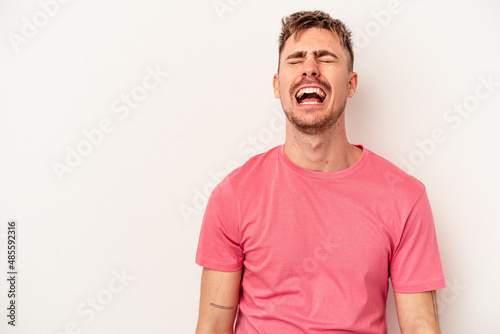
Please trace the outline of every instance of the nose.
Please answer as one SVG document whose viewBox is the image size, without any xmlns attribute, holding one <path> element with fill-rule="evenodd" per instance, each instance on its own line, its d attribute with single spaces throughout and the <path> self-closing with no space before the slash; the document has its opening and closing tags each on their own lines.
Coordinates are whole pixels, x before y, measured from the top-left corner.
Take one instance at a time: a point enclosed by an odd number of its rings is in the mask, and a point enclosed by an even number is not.
<svg viewBox="0 0 500 334">
<path fill-rule="evenodd" d="M 303 68 L 303 77 L 318 77 L 319 75 L 319 68 L 317 63 L 314 57 L 309 57 L 305 60 Z"/>
</svg>

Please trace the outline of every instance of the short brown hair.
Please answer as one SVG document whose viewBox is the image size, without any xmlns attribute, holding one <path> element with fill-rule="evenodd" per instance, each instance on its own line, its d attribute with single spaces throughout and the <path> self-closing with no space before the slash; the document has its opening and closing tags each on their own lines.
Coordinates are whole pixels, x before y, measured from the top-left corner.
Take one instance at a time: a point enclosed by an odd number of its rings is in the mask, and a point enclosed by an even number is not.
<svg viewBox="0 0 500 334">
<path fill-rule="evenodd" d="M 281 59 L 281 54 L 288 38 L 293 35 L 296 37 L 300 31 L 310 28 L 315 28 L 326 29 L 330 31 L 339 38 L 340 43 L 349 54 L 348 65 L 348 69 L 351 73 L 353 70 L 354 57 L 351 39 L 352 32 L 340 20 L 334 19 L 328 14 L 322 11 L 299 11 L 288 16 L 282 19 L 282 30 L 279 39 L 279 59 Z"/>
</svg>

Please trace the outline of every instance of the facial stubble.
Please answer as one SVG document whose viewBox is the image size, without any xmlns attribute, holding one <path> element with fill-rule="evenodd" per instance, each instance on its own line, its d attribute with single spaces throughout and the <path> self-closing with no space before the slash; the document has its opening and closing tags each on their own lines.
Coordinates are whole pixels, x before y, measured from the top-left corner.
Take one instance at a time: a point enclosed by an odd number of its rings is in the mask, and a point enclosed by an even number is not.
<svg viewBox="0 0 500 334">
<path fill-rule="evenodd" d="M 333 106 L 327 114 L 323 116 L 319 115 L 314 115 L 302 117 L 296 114 L 291 106 L 289 108 L 285 108 L 282 100 L 282 107 L 287 118 L 294 127 L 301 132 L 307 135 L 315 136 L 329 133 L 336 124 L 343 114 L 345 110 L 347 100 L 347 96 L 340 107 L 336 108 Z M 295 100 L 295 96 L 291 92 L 291 100 L 293 104 Z M 306 108 L 305 113 L 309 112 Z M 310 110 L 312 114 L 314 111 Z"/>
</svg>

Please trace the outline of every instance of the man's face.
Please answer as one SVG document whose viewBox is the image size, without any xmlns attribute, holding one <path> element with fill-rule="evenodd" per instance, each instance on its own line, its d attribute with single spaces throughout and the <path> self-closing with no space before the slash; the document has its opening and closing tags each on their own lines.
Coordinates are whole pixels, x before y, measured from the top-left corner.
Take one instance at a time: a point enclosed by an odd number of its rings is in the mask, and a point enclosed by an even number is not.
<svg viewBox="0 0 500 334">
<path fill-rule="evenodd" d="M 332 127 L 343 114 L 347 99 L 355 94 L 357 83 L 357 74 L 348 70 L 348 55 L 334 34 L 326 29 L 311 28 L 299 32 L 296 40 L 292 35 L 286 42 L 281 54 L 279 72 L 274 77 L 273 83 L 275 97 L 280 99 L 285 113 L 289 121 L 299 130 L 307 134 L 319 134 Z"/>
</svg>

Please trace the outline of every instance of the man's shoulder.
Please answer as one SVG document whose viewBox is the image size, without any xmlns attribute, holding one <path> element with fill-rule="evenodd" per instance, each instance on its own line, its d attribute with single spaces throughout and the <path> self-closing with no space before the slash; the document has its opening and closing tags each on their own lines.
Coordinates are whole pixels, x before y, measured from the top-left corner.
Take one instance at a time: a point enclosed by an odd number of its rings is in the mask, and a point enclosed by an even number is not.
<svg viewBox="0 0 500 334">
<path fill-rule="evenodd" d="M 280 145 L 272 148 L 265 152 L 255 155 L 251 157 L 241 166 L 234 171 L 234 175 L 241 177 L 245 175 L 257 173 L 262 172 L 261 167 L 267 167 L 269 163 L 274 163 L 279 154 L 279 150 L 283 147 Z"/>
<path fill-rule="evenodd" d="M 425 189 L 425 185 L 415 177 L 409 174 L 395 164 L 383 157 L 373 152 L 369 151 L 370 155 L 370 164 L 368 173 L 373 174 L 373 179 L 389 188 L 393 192 L 398 192 L 413 193 L 419 197 Z"/>
<path fill-rule="evenodd" d="M 250 157 L 244 164 L 230 172 L 219 184 L 217 188 L 236 189 L 240 188 L 243 186 L 254 185 L 258 185 L 261 179 L 268 177 L 272 172 L 272 168 L 276 166 L 276 160 L 279 154 L 279 149 L 281 149 L 282 145 L 274 147 L 267 151 Z"/>
</svg>

